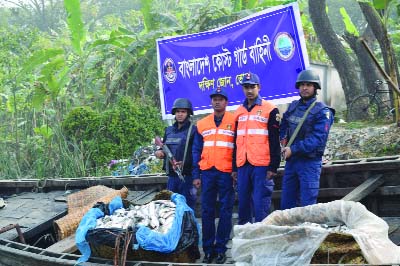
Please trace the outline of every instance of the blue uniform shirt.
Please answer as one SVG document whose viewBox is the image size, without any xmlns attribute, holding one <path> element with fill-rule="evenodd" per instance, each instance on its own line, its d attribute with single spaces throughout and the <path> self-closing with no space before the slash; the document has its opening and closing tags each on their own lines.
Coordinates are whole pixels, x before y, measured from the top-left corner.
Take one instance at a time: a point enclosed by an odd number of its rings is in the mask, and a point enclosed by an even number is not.
<svg viewBox="0 0 400 266">
<path fill-rule="evenodd" d="M 189 119 L 187 119 L 181 128 L 178 128 L 178 123 L 176 122 L 171 126 L 167 127 L 165 130 L 164 139 L 163 137 L 164 142 L 169 148 L 177 161 L 182 161 L 184 156 L 185 151 L 186 139 L 189 137 L 189 142 L 187 148 L 185 160 L 184 164 L 183 175 L 192 175 L 192 148 L 194 133 L 198 131 L 196 126 L 192 126 L 189 136 L 188 135 L 188 131 L 190 127 L 191 123 Z M 168 171 L 168 176 L 178 176 L 171 167 L 166 167 L 167 159 L 164 159 L 163 169 Z"/>
<path fill-rule="evenodd" d="M 321 102 L 316 102 L 315 106 L 311 109 L 304 122 L 294 141 L 290 147 L 293 156 L 312 158 L 322 157 L 328 137 L 329 131 L 334 119 L 334 110 L 330 108 Z M 292 102 L 289 106 L 287 111 L 283 115 L 281 125 L 280 138 L 289 141 L 299 122 L 308 108 L 317 99 L 313 97 L 310 101 L 305 102 L 300 99 Z"/>
</svg>

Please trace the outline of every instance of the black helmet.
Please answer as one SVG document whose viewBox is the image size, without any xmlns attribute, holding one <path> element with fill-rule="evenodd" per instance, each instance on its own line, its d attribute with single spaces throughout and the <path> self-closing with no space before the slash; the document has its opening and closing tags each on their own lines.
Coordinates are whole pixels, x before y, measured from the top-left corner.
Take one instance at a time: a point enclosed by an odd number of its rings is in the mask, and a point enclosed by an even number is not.
<svg viewBox="0 0 400 266">
<path fill-rule="evenodd" d="M 307 82 L 314 83 L 317 89 L 321 89 L 321 85 L 319 75 L 312 70 L 302 70 L 298 75 L 295 86 L 298 90 L 299 89 L 300 83 L 303 82 Z"/>
<path fill-rule="evenodd" d="M 193 115 L 192 103 L 187 99 L 185 98 L 178 98 L 174 101 L 172 109 L 172 114 L 175 115 L 176 108 L 177 109 L 188 109 L 189 113 L 189 115 Z"/>
</svg>

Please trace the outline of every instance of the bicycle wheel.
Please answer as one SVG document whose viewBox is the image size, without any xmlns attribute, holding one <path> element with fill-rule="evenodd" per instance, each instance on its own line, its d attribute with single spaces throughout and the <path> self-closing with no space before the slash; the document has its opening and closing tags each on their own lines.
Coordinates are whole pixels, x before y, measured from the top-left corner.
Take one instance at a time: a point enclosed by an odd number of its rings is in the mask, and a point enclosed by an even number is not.
<svg viewBox="0 0 400 266">
<path fill-rule="evenodd" d="M 348 117 L 350 121 L 359 120 L 361 121 L 376 120 L 379 118 L 381 111 L 381 105 L 379 100 L 374 95 L 370 94 L 364 94 L 355 98 L 350 104 L 349 108 Z"/>
</svg>

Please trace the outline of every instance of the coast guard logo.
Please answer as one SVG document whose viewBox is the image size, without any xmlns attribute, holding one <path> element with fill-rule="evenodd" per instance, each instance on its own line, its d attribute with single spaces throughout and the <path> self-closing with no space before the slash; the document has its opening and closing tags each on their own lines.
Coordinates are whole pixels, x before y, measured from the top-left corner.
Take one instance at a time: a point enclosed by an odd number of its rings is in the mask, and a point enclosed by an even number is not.
<svg viewBox="0 0 400 266">
<path fill-rule="evenodd" d="M 230 124 L 228 124 L 227 127 L 228 130 L 231 130 L 232 129 L 232 125 Z"/>
<path fill-rule="evenodd" d="M 258 110 L 257 113 L 258 116 L 261 116 L 262 112 L 262 110 Z"/>
<path fill-rule="evenodd" d="M 328 120 L 330 119 L 330 113 L 328 110 L 325 115 Z"/>
<path fill-rule="evenodd" d="M 283 32 L 277 34 L 274 41 L 274 49 L 277 55 L 281 60 L 286 61 L 290 60 L 293 57 L 295 49 L 294 42 L 293 38 L 291 37 L 289 33 Z"/>
<path fill-rule="evenodd" d="M 177 77 L 176 68 L 174 62 L 171 58 L 166 58 L 163 64 L 163 75 L 167 82 L 172 83 L 174 83 L 175 82 Z"/>
</svg>

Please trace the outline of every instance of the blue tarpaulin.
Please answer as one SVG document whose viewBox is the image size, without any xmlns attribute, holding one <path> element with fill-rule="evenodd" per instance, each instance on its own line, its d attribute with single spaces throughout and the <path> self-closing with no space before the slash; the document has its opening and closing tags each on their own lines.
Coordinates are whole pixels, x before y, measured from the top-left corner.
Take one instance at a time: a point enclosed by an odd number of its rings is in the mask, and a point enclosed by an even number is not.
<svg viewBox="0 0 400 266">
<path fill-rule="evenodd" d="M 86 240 L 86 235 L 89 230 L 96 228 L 96 220 L 99 218 L 104 217 L 104 213 L 98 208 L 91 208 L 83 217 L 77 229 L 75 238 L 76 244 L 78 248 L 82 255 L 78 260 L 78 263 L 87 261 L 91 254 L 91 250 L 89 244 Z M 114 211 L 123 207 L 121 196 L 117 196 L 110 202 L 109 207 L 109 211 L 111 215 Z"/>
<path fill-rule="evenodd" d="M 186 200 L 184 196 L 176 193 L 171 196 L 171 200 L 176 204 L 176 208 L 175 217 L 172 225 L 169 231 L 165 235 L 159 232 L 153 231 L 149 227 L 142 226 L 137 230 L 136 235 L 136 239 L 138 242 L 140 247 L 146 250 L 151 250 L 160 252 L 167 253 L 174 251 L 179 241 L 181 234 L 182 221 L 184 213 L 186 211 L 190 212 L 194 219 L 194 214 L 192 209 L 186 204 Z"/>
</svg>

